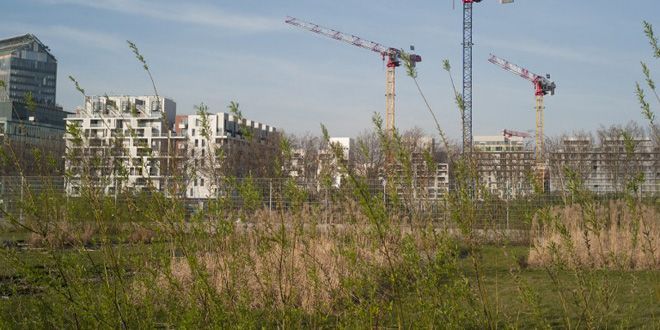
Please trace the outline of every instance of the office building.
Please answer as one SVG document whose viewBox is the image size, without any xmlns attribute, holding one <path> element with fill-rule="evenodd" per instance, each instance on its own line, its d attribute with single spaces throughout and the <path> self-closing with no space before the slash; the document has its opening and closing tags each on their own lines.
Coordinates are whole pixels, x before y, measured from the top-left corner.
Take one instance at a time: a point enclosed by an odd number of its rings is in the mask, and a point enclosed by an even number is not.
<svg viewBox="0 0 660 330">
<path fill-rule="evenodd" d="M 27 34 L 22 36 L 0 40 L 0 79 L 5 87 L 0 87 L 0 135 L 6 153 L 16 160 L 13 166 L 4 167 L 1 174 L 12 175 L 19 173 L 26 175 L 42 175 L 44 171 L 51 172 L 59 172 L 63 169 L 61 158 L 64 148 L 62 137 L 65 131 L 64 118 L 69 114 L 56 104 L 56 89 L 57 61 L 48 48 L 35 35 Z M 55 158 L 56 162 L 47 164 L 38 162 L 34 156 L 36 148 L 43 157 L 40 159 Z"/>
</svg>

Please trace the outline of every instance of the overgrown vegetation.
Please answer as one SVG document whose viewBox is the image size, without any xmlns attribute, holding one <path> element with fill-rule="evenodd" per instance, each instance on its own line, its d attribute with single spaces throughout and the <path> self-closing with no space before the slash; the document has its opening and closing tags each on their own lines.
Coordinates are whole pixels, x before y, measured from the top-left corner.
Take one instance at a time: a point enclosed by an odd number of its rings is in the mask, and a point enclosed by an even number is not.
<svg viewBox="0 0 660 330">
<path fill-rule="evenodd" d="M 251 174 L 239 179 L 217 170 L 229 155 L 209 148 L 203 165 L 179 168 L 212 178 L 216 193 L 201 207 L 191 207 L 184 198 L 186 184 L 170 184 L 165 189 L 136 192 L 124 185 L 111 196 L 98 186 L 127 176 L 121 164 L 111 163 L 113 171 L 101 178 L 88 171 L 104 158 L 67 154 L 82 162 L 75 175 L 82 177 L 80 195 L 67 195 L 51 183 L 20 182 L 21 199 L 11 207 L 2 207 L 4 245 L 0 250 L 0 322 L 1 328 L 312 328 L 331 327 L 354 328 L 555 328 L 660 327 L 660 309 L 658 305 L 660 258 L 657 200 L 644 200 L 639 192 L 640 175 L 628 176 L 625 194 L 604 199 L 589 192 L 572 169 L 565 168 L 567 193 L 552 203 L 543 203 L 542 188 L 506 205 L 518 209 L 525 237 L 499 222 L 498 199 L 480 182 L 474 161 L 447 152 L 454 180 L 452 189 L 440 199 L 427 198 L 427 192 L 414 178 L 423 170 L 432 172 L 436 162 L 427 150 L 414 150 L 401 133 L 385 134 L 380 117 L 374 116 L 375 133 L 361 144 L 361 158 L 384 166 L 367 170 L 349 166 L 341 146 L 330 142 L 328 131 L 323 127 L 323 141 L 332 160 L 332 167 L 309 169 L 320 174 L 313 190 L 288 175 L 294 141 L 283 138 L 278 142 L 281 151 L 270 172 L 282 185 L 268 192 L 270 201 Z M 208 107 L 202 104 L 196 108 L 206 131 Z M 78 127 L 69 127 L 75 145 L 84 142 Z M 369 183 L 376 177 L 384 178 L 384 186 L 374 189 Z M 128 44 L 149 73 L 149 68 L 133 43 Z M 652 111 L 641 101 L 645 117 L 654 125 Z M 236 102 L 229 105 L 232 115 L 243 118 Z M 336 185 L 329 170 L 340 172 L 343 183 Z M 311 194 L 320 194 L 324 202 L 310 203 Z M 635 151 L 629 136 L 624 136 L 630 152 Z M 415 153 L 427 164 L 418 168 Z M 436 121 L 446 149 L 450 146 Z M 173 179 L 191 174 L 172 172 Z M 461 110 L 461 96 L 456 92 L 456 103 Z M 85 90 L 71 77 L 81 94 Z M 654 40 L 650 24 L 646 33 Z M 120 140 L 113 147 L 123 148 Z"/>
</svg>

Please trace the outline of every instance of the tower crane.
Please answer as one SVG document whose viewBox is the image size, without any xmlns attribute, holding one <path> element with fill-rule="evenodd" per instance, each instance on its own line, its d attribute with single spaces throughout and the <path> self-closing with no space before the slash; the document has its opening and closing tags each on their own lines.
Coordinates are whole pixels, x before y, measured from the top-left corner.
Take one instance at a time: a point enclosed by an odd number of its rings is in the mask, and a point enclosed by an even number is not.
<svg viewBox="0 0 660 330">
<path fill-rule="evenodd" d="M 502 132 L 503 136 L 507 138 L 510 138 L 514 136 L 519 137 L 525 138 L 529 138 L 530 136 L 531 135 L 525 132 L 516 131 L 514 130 L 504 129 Z"/>
<path fill-rule="evenodd" d="M 292 17 L 286 17 L 285 23 L 302 28 L 321 35 L 378 53 L 382 56 L 383 60 L 387 60 L 386 68 L 386 131 L 390 134 L 394 132 L 395 106 L 395 68 L 399 66 L 403 55 L 408 56 L 413 66 L 422 60 L 420 55 L 412 54 L 408 54 L 398 49 L 384 46 L 375 42 L 366 40 L 356 36 L 347 34 L 328 28 Z"/>
<path fill-rule="evenodd" d="M 499 66 L 505 70 L 515 74 L 527 80 L 531 81 L 534 86 L 534 91 L 536 99 L 536 140 L 535 157 L 537 168 L 542 168 L 543 166 L 544 137 L 543 133 L 544 123 L 543 115 L 544 105 L 544 95 L 555 95 L 556 84 L 552 81 L 550 81 L 550 75 L 543 76 L 533 73 L 526 69 L 509 62 L 496 56 L 491 54 L 489 60 L 489 62 Z"/>
<path fill-rule="evenodd" d="M 473 9 L 473 3 L 478 3 L 483 0 L 463 0 L 463 88 L 462 93 L 463 109 L 462 117 L 463 129 L 463 152 L 471 152 L 473 146 L 472 123 L 472 49 Z M 501 4 L 513 3 L 513 0 L 499 0 Z"/>
</svg>

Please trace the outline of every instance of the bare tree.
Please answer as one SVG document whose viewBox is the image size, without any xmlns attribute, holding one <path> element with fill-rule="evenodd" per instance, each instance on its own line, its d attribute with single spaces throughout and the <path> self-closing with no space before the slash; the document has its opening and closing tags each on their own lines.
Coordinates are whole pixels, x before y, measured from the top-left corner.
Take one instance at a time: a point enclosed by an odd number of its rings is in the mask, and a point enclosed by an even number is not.
<svg viewBox="0 0 660 330">
<path fill-rule="evenodd" d="M 372 130 L 363 130 L 356 138 L 356 146 L 358 150 L 355 154 L 355 159 L 354 164 L 357 171 L 368 179 L 377 179 L 381 175 L 380 171 L 384 167 L 385 161 L 385 157 L 378 133 Z"/>
</svg>

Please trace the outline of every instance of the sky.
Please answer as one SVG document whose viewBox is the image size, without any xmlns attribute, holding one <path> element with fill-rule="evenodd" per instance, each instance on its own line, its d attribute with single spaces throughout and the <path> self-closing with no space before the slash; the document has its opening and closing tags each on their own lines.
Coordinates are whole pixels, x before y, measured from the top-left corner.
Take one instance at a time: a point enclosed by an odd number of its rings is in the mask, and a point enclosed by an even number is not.
<svg viewBox="0 0 660 330">
<path fill-rule="evenodd" d="M 82 104 L 82 97 L 67 77 L 71 75 L 78 80 L 88 95 L 137 95 L 154 94 L 149 78 L 126 44 L 126 39 L 135 42 L 150 66 L 159 94 L 177 101 L 177 114 L 193 114 L 197 105 L 204 102 L 212 112 L 225 112 L 231 100 L 239 103 L 244 116 L 294 134 L 319 134 L 322 122 L 334 136 L 355 136 L 372 127 L 373 113 L 385 114 L 385 64 L 379 54 L 345 44 L 283 23 L 288 15 L 393 47 L 407 49 L 411 44 L 423 60 L 418 67 L 418 81 L 445 132 L 454 140 L 461 140 L 460 114 L 454 104 L 449 76 L 442 68 L 443 59 L 450 60 L 454 80 L 461 85 L 462 33 L 462 1 L 443 0 L 395 1 L 388 0 L 332 1 L 298 0 L 263 1 L 141 0 L 3 0 L 0 39 L 32 32 L 47 45 L 58 60 L 57 102 L 70 112 Z M 644 123 L 634 92 L 635 81 L 643 81 L 639 60 L 647 62 L 655 75 L 660 78 L 660 61 L 651 57 L 651 51 L 642 29 L 642 20 L 649 21 L 660 35 L 660 0 L 621 1 L 521 0 L 503 5 L 496 0 L 485 0 L 474 5 L 473 52 L 473 135 L 497 135 L 504 129 L 534 132 L 535 123 L 533 84 L 487 62 L 490 52 L 539 74 L 549 73 L 557 85 L 556 95 L 545 97 L 545 135 L 553 136 L 635 121 Z M 432 135 L 436 128 L 411 78 L 401 68 L 397 70 L 396 126 L 403 131 L 417 126 Z"/>
</svg>

